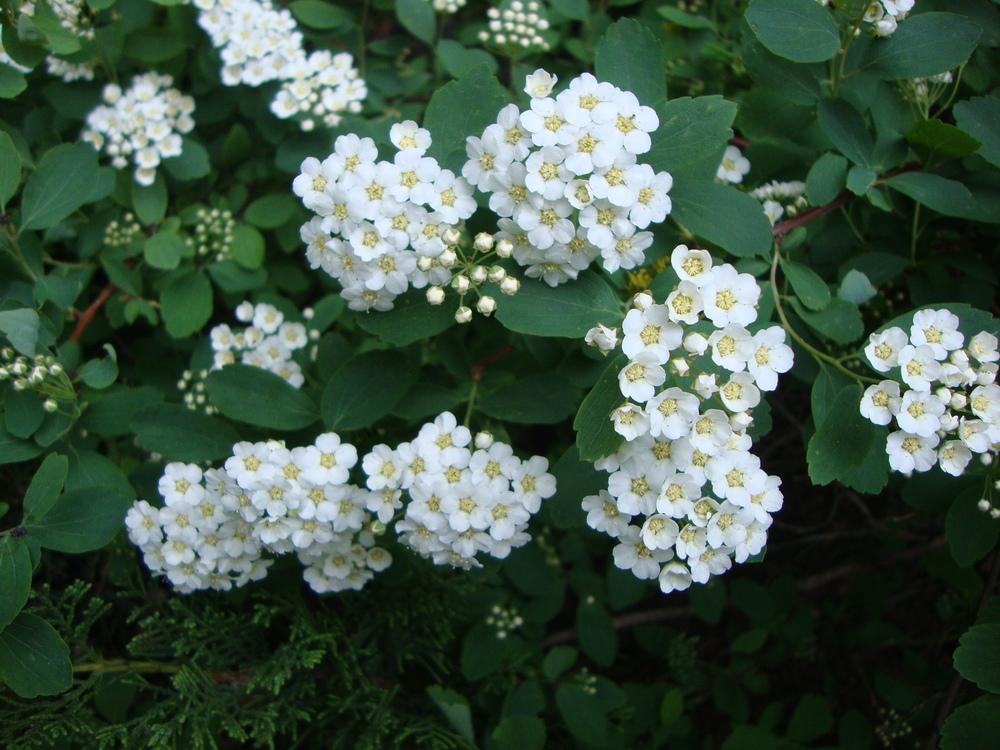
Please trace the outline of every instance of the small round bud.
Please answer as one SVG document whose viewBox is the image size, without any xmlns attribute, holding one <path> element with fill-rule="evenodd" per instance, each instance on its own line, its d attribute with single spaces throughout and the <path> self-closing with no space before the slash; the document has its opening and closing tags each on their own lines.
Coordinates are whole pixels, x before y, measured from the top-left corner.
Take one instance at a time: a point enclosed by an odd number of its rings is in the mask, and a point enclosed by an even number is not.
<svg viewBox="0 0 1000 750">
<path fill-rule="evenodd" d="M 457 255 L 453 250 L 447 249 L 438 256 L 438 261 L 443 268 L 450 268 L 456 264 L 457 260 Z"/>
<path fill-rule="evenodd" d="M 43 404 L 44 410 L 48 413 L 54 413 L 58 408 L 58 404 L 55 400 L 50 398 L 45 400 Z"/>
<path fill-rule="evenodd" d="M 753 418 L 746 410 L 732 415 L 730 419 L 730 423 L 733 429 L 737 431 L 741 431 L 747 429 L 753 422 Z"/>
<path fill-rule="evenodd" d="M 370 530 L 372 534 L 377 536 L 385 533 L 386 529 L 386 525 L 380 521 L 374 520 L 370 525 Z"/>
<path fill-rule="evenodd" d="M 468 277 L 462 274 L 455 275 L 451 282 L 452 287 L 460 294 L 464 294 L 469 290 L 471 283 Z"/>
<path fill-rule="evenodd" d="M 991 508 L 991 502 L 986 498 L 981 498 L 977 504 L 978 509 L 983 512 L 989 512 Z"/>
<path fill-rule="evenodd" d="M 19 360 L 14 363 L 14 364 L 11 368 L 12 373 L 19 376 L 24 375 L 27 370 L 27 367 L 25 363 Z"/>
<path fill-rule="evenodd" d="M 477 265 L 472 268 L 470 272 L 470 276 L 473 282 L 477 284 L 481 284 L 486 281 L 488 273 L 485 267 L 480 265 Z"/>
<path fill-rule="evenodd" d="M 486 317 L 490 315 L 496 310 L 496 301 L 492 296 L 484 295 L 477 301 L 477 310 Z"/>
<path fill-rule="evenodd" d="M 991 453 L 984 453 L 980 455 L 980 460 L 983 466 L 987 466 L 991 465 L 993 461 L 993 457 Z"/>
<path fill-rule="evenodd" d="M 49 368 L 49 373 L 53 376 L 59 376 L 63 371 L 63 367 L 58 363 L 53 363 Z"/>
<path fill-rule="evenodd" d="M 482 231 L 481 233 L 477 234 L 474 241 L 474 245 L 475 249 L 481 252 L 487 252 L 493 248 L 494 244 L 494 240 L 493 236 Z"/>
<path fill-rule="evenodd" d="M 496 243 L 496 251 L 498 256 L 502 258 L 508 258 L 512 256 L 514 248 L 513 243 L 508 239 L 505 238 L 500 240 Z"/>
<path fill-rule="evenodd" d="M 15 391 L 22 391 L 26 390 L 29 384 L 27 380 L 23 378 L 19 378 L 13 382 L 13 387 Z"/>
<path fill-rule="evenodd" d="M 520 288 L 520 281 L 513 277 L 509 276 L 500 281 L 500 288 L 502 293 L 510 296 L 516 294 Z"/>
<path fill-rule="evenodd" d="M 472 317 L 472 311 L 469 307 L 462 305 L 455 311 L 455 319 L 457 323 L 462 324 L 470 322 Z"/>
<path fill-rule="evenodd" d="M 1000 518 L 1000 508 L 992 508 L 989 513 L 991 518 L 995 520 Z"/>
<path fill-rule="evenodd" d="M 305 307 L 302 312 L 304 320 L 312 320 L 315 315 L 315 310 L 311 307 Z"/>
<path fill-rule="evenodd" d="M 444 231 L 442 236 L 445 243 L 452 246 L 457 245 L 461 238 L 459 231 L 454 228 L 450 228 Z"/>
<path fill-rule="evenodd" d="M 417 261 L 417 265 L 418 269 L 424 272 L 428 271 L 432 268 L 433 264 L 433 259 L 428 256 L 420 256 Z"/>
<path fill-rule="evenodd" d="M 637 309 L 642 310 L 648 309 L 654 302 L 653 297 L 647 292 L 641 292 L 634 295 L 632 299 L 632 306 Z"/>
<path fill-rule="evenodd" d="M 682 358 L 674 358 L 671 362 L 672 366 L 678 374 L 683 376 L 690 370 L 688 362 Z"/>
<path fill-rule="evenodd" d="M 950 402 L 952 395 L 952 393 L 950 389 L 946 387 L 941 387 L 934 391 L 936 397 L 941 401 L 946 404 Z"/>
<path fill-rule="evenodd" d="M 487 450 L 492 446 L 494 439 L 493 434 L 487 431 L 482 431 L 475 434 L 474 443 L 476 448 L 482 450 Z"/>
<path fill-rule="evenodd" d="M 683 341 L 683 347 L 688 353 L 701 356 L 707 350 L 708 344 L 707 338 L 701 334 L 697 333 L 691 333 Z"/>
<path fill-rule="evenodd" d="M 488 276 L 489 281 L 497 283 L 503 280 L 506 276 L 506 270 L 500 266 L 495 265 L 489 269 Z"/>
<path fill-rule="evenodd" d="M 45 374 L 40 367 L 34 367 L 28 377 L 29 383 L 33 385 L 41 384 L 44 380 Z"/>
<path fill-rule="evenodd" d="M 963 409 L 967 406 L 968 400 L 967 396 L 963 393 L 959 392 L 954 392 L 948 405 L 953 409 L 959 410 Z"/>
<path fill-rule="evenodd" d="M 0 367 L 0 381 L 4 381 L 10 377 L 10 373 L 7 367 Z"/>
<path fill-rule="evenodd" d="M 254 315 L 254 305 L 248 301 L 244 301 L 236 308 L 235 315 L 237 319 L 242 322 L 248 322 L 252 320 Z"/>
<path fill-rule="evenodd" d="M 430 286 L 426 292 L 426 298 L 428 303 L 432 305 L 439 305 L 443 303 L 445 299 L 445 292 L 440 286 Z"/>
</svg>

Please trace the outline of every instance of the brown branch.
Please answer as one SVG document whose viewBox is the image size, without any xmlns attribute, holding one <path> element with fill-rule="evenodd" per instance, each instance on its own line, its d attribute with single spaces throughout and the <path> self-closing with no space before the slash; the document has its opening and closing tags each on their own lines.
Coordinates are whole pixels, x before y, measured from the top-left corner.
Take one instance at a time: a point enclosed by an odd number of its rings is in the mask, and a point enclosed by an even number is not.
<svg viewBox="0 0 1000 750">
<path fill-rule="evenodd" d="M 113 282 L 108 283 L 86 309 L 81 313 L 73 330 L 69 337 L 68 341 L 78 341 L 95 316 L 98 311 L 108 299 L 116 288 Z"/>
<path fill-rule="evenodd" d="M 470 372 L 471 376 L 474 381 L 479 381 L 482 377 L 487 367 L 506 356 L 513 351 L 513 346 L 506 345 L 479 360 L 470 367 Z"/>
</svg>

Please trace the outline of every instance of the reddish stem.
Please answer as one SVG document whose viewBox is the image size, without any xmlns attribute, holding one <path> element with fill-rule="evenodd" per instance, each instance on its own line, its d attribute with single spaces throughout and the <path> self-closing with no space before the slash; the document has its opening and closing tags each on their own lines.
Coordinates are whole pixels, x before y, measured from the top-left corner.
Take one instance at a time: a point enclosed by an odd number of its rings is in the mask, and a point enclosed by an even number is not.
<svg viewBox="0 0 1000 750">
<path fill-rule="evenodd" d="M 112 294 L 116 287 L 113 282 L 108 282 L 98 295 L 86 309 L 81 313 L 73 330 L 69 337 L 68 341 L 78 341 L 95 316 L 98 311 Z"/>
<path fill-rule="evenodd" d="M 480 359 L 470 367 L 471 378 L 475 381 L 479 381 L 488 366 L 494 363 L 513 351 L 513 346 L 507 345 Z"/>
</svg>

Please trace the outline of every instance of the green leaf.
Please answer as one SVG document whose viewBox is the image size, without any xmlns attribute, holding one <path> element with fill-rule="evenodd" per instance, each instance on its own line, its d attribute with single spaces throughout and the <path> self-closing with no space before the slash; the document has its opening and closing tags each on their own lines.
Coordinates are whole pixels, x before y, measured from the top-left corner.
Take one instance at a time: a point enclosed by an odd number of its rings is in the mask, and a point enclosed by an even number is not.
<svg viewBox="0 0 1000 750">
<path fill-rule="evenodd" d="M 556 424 L 575 412 L 579 399 L 578 390 L 566 382 L 564 378 L 554 373 L 541 373 L 520 378 L 483 394 L 475 406 L 482 412 L 497 419 L 520 424 Z"/>
<path fill-rule="evenodd" d="M 464 76 L 437 89 L 432 96 L 425 113 L 423 125 L 432 134 L 432 144 L 426 155 L 437 159 L 445 167 L 459 174 L 466 159 L 465 146 L 467 136 L 481 134 L 489 124 L 495 122 L 499 110 L 509 102 L 507 93 L 486 65 L 481 65 L 469 71 Z"/>
<path fill-rule="evenodd" d="M 31 357 L 35 356 L 41 320 L 37 312 L 29 308 L 19 308 L 19 309 L 0 311 L 0 330 L 7 338 L 10 343 L 17 351 L 26 356 Z"/>
<path fill-rule="evenodd" d="M 244 219 L 249 223 L 257 227 L 265 229 L 275 229 L 289 221 L 297 214 L 298 204 L 290 194 L 276 193 L 255 199 L 247 208 L 244 214 Z"/>
<path fill-rule="evenodd" d="M 113 174 L 110 169 L 98 165 L 97 153 L 88 143 L 61 144 L 46 152 L 39 161 L 37 167 L 25 184 L 21 205 L 22 217 L 21 230 L 49 228 L 63 220 L 83 205 L 103 198 L 108 193 L 101 190 L 95 191 L 94 184 L 103 184 L 103 179 Z M 109 191 L 114 182 L 108 182 Z"/>
<path fill-rule="evenodd" d="M 995 750 L 996 739 L 1000 734 L 1000 696 L 992 695 L 984 695 L 955 709 L 942 726 L 940 750 Z"/>
<path fill-rule="evenodd" d="M 129 34 L 125 44 L 125 51 L 128 56 L 147 64 L 163 63 L 181 55 L 186 51 L 186 41 L 177 28 L 167 27 L 140 29 Z"/>
<path fill-rule="evenodd" d="M 780 265 L 794 292 L 804 305 L 813 310 L 822 310 L 831 302 L 831 296 L 829 286 L 817 273 L 804 264 L 782 258 Z"/>
<path fill-rule="evenodd" d="M 45 413 L 41 397 L 35 391 L 26 389 L 22 391 L 10 390 L 5 399 L 4 423 L 8 432 L 12 435 L 19 438 L 29 438 L 38 430 L 45 418 Z"/>
<path fill-rule="evenodd" d="M 157 389 L 150 386 L 131 387 L 115 386 L 98 395 L 93 394 L 79 423 L 81 427 L 99 437 L 118 437 L 128 434 L 130 420 L 141 409 L 163 401 L 163 393 Z"/>
<path fill-rule="evenodd" d="M 1000 624 L 979 624 L 972 627 L 961 636 L 958 647 L 954 653 L 953 660 L 954 668 L 967 680 L 977 685 L 981 690 L 992 693 L 1000 693 Z"/>
<path fill-rule="evenodd" d="M 449 39 L 442 39 L 437 44 L 435 52 L 438 59 L 448 74 L 455 78 L 461 77 L 466 71 L 478 66 L 486 65 L 495 73 L 498 68 L 497 60 L 488 52 L 481 49 L 470 49 L 465 47 L 457 41 Z"/>
<path fill-rule="evenodd" d="M 937 119 L 925 119 L 917 123 L 906 136 L 907 140 L 912 144 L 923 147 L 927 151 L 948 158 L 961 158 L 975 153 L 980 147 L 980 142 L 956 126 L 945 123 Z"/>
<path fill-rule="evenodd" d="M 870 166 L 874 149 L 874 142 L 860 114 L 848 103 L 840 99 L 823 101 L 817 107 L 820 127 L 838 150 L 854 163 L 866 166 Z"/>
<path fill-rule="evenodd" d="M 806 179 L 806 195 L 811 205 L 818 206 L 831 202 L 846 186 L 847 160 L 839 154 L 825 153 L 811 166 Z"/>
<path fill-rule="evenodd" d="M 745 16 L 750 28 L 761 43 L 775 55 L 800 63 L 823 62 L 837 55 L 840 45 L 838 29 L 829 11 L 814 0 L 751 0 Z"/>
<path fill-rule="evenodd" d="M 822 737 L 833 729 L 834 720 L 829 701 L 821 695 L 807 694 L 800 698 L 790 719 L 786 733 L 788 738 L 794 741 L 802 743 L 810 743 Z"/>
<path fill-rule="evenodd" d="M 397 346 L 405 346 L 415 342 L 437 336 L 455 324 L 454 314 L 457 306 L 453 298 L 440 305 L 430 305 L 422 291 L 412 291 L 395 299 L 393 309 L 384 312 L 376 311 L 357 314 L 356 319 L 360 328 L 367 332 L 375 335 L 387 343 Z M 498 304 L 504 305 L 507 299 L 501 299 Z"/>
<path fill-rule="evenodd" d="M 0 99 L 11 99 L 16 97 L 24 91 L 27 87 L 27 82 L 25 76 L 8 65 L 0 64 Z"/>
<path fill-rule="evenodd" d="M 538 336 L 574 338 L 582 339 L 588 330 L 599 323 L 611 326 L 619 325 L 624 316 L 621 303 L 613 289 L 594 271 L 583 271 L 577 280 L 555 288 L 536 280 L 525 280 L 517 294 L 511 297 L 499 299 L 496 317 L 503 326 L 512 331 Z"/>
<path fill-rule="evenodd" d="M 665 5 L 657 8 L 657 13 L 668 21 L 684 28 L 701 29 L 715 29 L 712 20 L 704 16 L 690 13 L 684 11 L 675 6 Z"/>
<path fill-rule="evenodd" d="M 813 484 L 824 485 L 848 475 L 862 462 L 875 440 L 877 432 L 874 426 L 860 415 L 859 408 L 862 392 L 860 385 L 853 384 L 842 389 L 837 395 L 825 418 L 819 425 L 809 442 L 807 450 L 808 473 Z M 885 461 L 884 455 L 880 458 Z"/>
<path fill-rule="evenodd" d="M 105 389 L 114 383 L 118 376 L 117 354 L 111 344 L 105 344 L 104 348 L 107 353 L 106 357 L 90 360 L 81 367 L 78 374 L 85 384 L 96 389 Z"/>
<path fill-rule="evenodd" d="M 144 259 L 151 267 L 162 270 L 172 270 L 178 267 L 187 249 L 186 241 L 174 231 L 164 229 L 145 240 L 143 247 Z"/>
<path fill-rule="evenodd" d="M 184 338 L 198 332 L 210 319 L 213 307 L 212 298 L 212 285 L 203 270 L 192 270 L 176 277 L 160 292 L 160 310 L 168 333 L 174 338 Z"/>
<path fill-rule="evenodd" d="M 402 26 L 414 36 L 428 44 L 433 44 L 436 32 L 436 14 L 431 4 L 425 0 L 395 0 L 395 13 Z"/>
<path fill-rule="evenodd" d="M 33 566 L 27 544 L 20 538 L 8 535 L 0 538 L 0 600 L 0 632 L 15 619 L 26 603 L 30 592 Z"/>
<path fill-rule="evenodd" d="M 38 519 L 45 515 L 53 506 L 61 493 L 67 477 L 69 468 L 69 462 L 67 457 L 56 453 L 52 453 L 46 456 L 35 473 L 30 483 L 23 500 L 23 507 L 26 519 Z"/>
<path fill-rule="evenodd" d="M 64 493 L 44 515 L 25 524 L 25 528 L 45 548 L 68 553 L 81 553 L 101 548 L 110 542 L 122 527 L 129 500 L 102 487 L 91 487 Z"/>
<path fill-rule="evenodd" d="M 597 43 L 594 63 L 596 77 L 631 92 L 645 105 L 654 106 L 666 98 L 666 79 L 663 66 L 663 53 L 660 41 L 647 27 L 635 19 L 623 18 L 608 27 Z"/>
<path fill-rule="evenodd" d="M 442 712 L 448 722 L 454 730 L 471 744 L 475 743 L 471 712 L 467 700 L 457 692 L 437 685 L 427 686 L 427 693 Z"/>
<path fill-rule="evenodd" d="M 977 97 L 956 103 L 952 110 L 959 127 L 964 131 L 979 140 L 983 144 L 977 153 L 995 166 L 1000 166 L 1000 133 L 995 124 L 1000 121 L 1000 98 L 995 94 L 991 96 Z"/>
<path fill-rule="evenodd" d="M 731 127 L 737 111 L 737 104 L 714 95 L 694 98 L 684 97 L 670 100 L 658 106 L 659 127 L 651 135 L 652 145 L 644 160 L 657 170 L 667 170 L 672 176 L 677 184 L 685 180 L 712 180 L 732 133 Z"/>
<path fill-rule="evenodd" d="M 358 355 L 350 360 L 334 373 L 323 390 L 320 409 L 325 425 L 332 430 L 352 430 L 367 427 L 392 411 L 416 381 L 419 371 L 415 363 L 402 360 L 397 353 L 378 351 Z M 373 394 L 370 398 L 363 394 Z"/>
<path fill-rule="evenodd" d="M 72 666 L 68 647 L 52 626 L 37 616 L 23 612 L 0 633 L 0 679 L 14 692 L 22 698 L 34 698 L 40 696 L 54 695 L 69 689 L 72 685 Z"/>
<path fill-rule="evenodd" d="M 851 269 L 845 275 L 841 281 L 837 294 L 840 298 L 857 305 L 863 304 L 878 294 L 877 290 L 870 281 L 867 275 L 856 269 Z"/>
<path fill-rule="evenodd" d="M 739 257 L 765 255 L 770 249 L 773 241 L 771 227 L 760 203 L 749 195 L 730 186 L 707 181 L 675 185 L 671 193 L 673 204 L 672 217 L 678 224 L 697 236 L 706 240 Z"/>
<path fill-rule="evenodd" d="M 544 722 L 536 716 L 522 715 L 505 716 L 493 731 L 491 736 L 496 750 L 543 750 L 546 742 L 546 730 Z"/>
<path fill-rule="evenodd" d="M 142 186 L 133 181 L 131 185 L 132 204 L 139 222 L 146 225 L 154 225 L 163 220 L 166 212 L 168 197 L 165 181 L 162 172 L 157 172 L 156 178 L 153 184 L 149 186 Z"/>
<path fill-rule="evenodd" d="M 974 199 L 969 190 L 960 182 L 924 172 L 908 172 L 888 178 L 884 183 L 916 201 L 943 215 L 963 217 L 974 211 Z"/>
<path fill-rule="evenodd" d="M 864 324 L 858 306 L 839 297 L 832 299 L 828 305 L 819 311 L 810 310 L 801 304 L 795 299 L 791 300 L 791 305 L 795 311 L 811 328 L 830 340 L 840 344 L 847 344 L 855 341 L 864 334 Z"/>
<path fill-rule="evenodd" d="M 233 445 L 240 440 L 239 434 L 228 424 L 218 419 L 176 404 L 160 404 L 142 409 L 132 418 L 130 425 L 140 444 L 147 450 L 162 454 L 166 460 L 175 460 L 192 462 L 221 459 L 229 456 Z"/>
<path fill-rule="evenodd" d="M 945 533 L 952 557 L 959 566 L 967 567 L 986 556 L 995 546 L 1000 535 L 1000 522 L 985 515 L 978 509 L 977 504 L 982 495 L 981 488 L 972 488 L 957 495 L 951 503 L 945 519 Z"/>
<path fill-rule="evenodd" d="M 324 30 L 353 25 L 353 17 L 345 10 L 332 3 L 321 0 L 295 0 L 289 4 L 289 8 L 294 16 L 305 25 L 312 28 Z"/>
<path fill-rule="evenodd" d="M 183 138 L 182 154 L 165 159 L 163 165 L 168 173 L 175 179 L 181 181 L 188 181 L 198 179 L 208 175 L 211 170 L 210 156 L 204 146 L 188 137 Z"/>
<path fill-rule="evenodd" d="M 927 12 L 908 17 L 891 36 L 870 45 L 870 56 L 862 68 L 885 80 L 898 80 L 932 76 L 954 69 L 967 60 L 974 50 L 981 35 L 981 29 L 974 21 L 961 15 L 951 13 Z"/>
<path fill-rule="evenodd" d="M 575 443 L 570 445 L 550 470 L 556 479 L 556 494 L 544 504 L 541 511 L 546 522 L 560 529 L 579 528 L 583 526 L 584 517 L 581 511 L 581 502 L 584 497 L 596 494 L 607 487 L 607 475 L 595 469 L 592 463 L 581 460 L 578 448 Z"/>
<path fill-rule="evenodd" d="M 7 202 L 15 195 L 20 182 L 22 165 L 20 156 L 9 134 L 0 130 L 0 208 L 5 207 Z"/>
<path fill-rule="evenodd" d="M 250 225 L 240 223 L 236 225 L 233 234 L 233 240 L 230 252 L 232 259 L 238 264 L 244 268 L 251 270 L 259 268 L 263 262 L 265 255 L 265 240 L 259 231 Z"/>
<path fill-rule="evenodd" d="M 612 618 L 603 605 L 596 601 L 582 600 L 577 608 L 576 627 L 580 647 L 587 656 L 600 666 L 609 666 L 614 663 L 618 648 L 618 642 L 617 633 Z"/>
<path fill-rule="evenodd" d="M 576 663 L 578 655 L 577 649 L 571 646 L 555 646 L 549 650 L 542 662 L 542 673 L 550 680 L 556 680 Z"/>
<path fill-rule="evenodd" d="M 878 176 L 875 170 L 855 164 L 850 167 L 847 176 L 846 185 L 847 189 L 858 196 L 866 195 L 876 181 Z"/>
<path fill-rule="evenodd" d="M 684 696 L 680 688 L 674 687 L 667 691 L 662 700 L 660 706 L 660 721 L 663 726 L 668 727 L 677 722 L 683 714 L 684 702 Z"/>
<path fill-rule="evenodd" d="M 318 419 L 318 407 L 307 394 L 295 388 L 278 375 L 267 370 L 243 364 L 232 364 L 211 372 L 205 382 L 210 401 L 225 416 L 235 420 L 262 427 L 278 430 L 297 430 L 308 426 Z"/>
<path fill-rule="evenodd" d="M 577 434 L 576 443 L 581 459 L 593 461 L 614 452 L 624 440 L 614 429 L 610 414 L 625 401 L 619 389 L 618 375 L 626 361 L 624 354 L 612 358 L 588 395 L 584 399 L 574 420 L 573 427 Z"/>
<path fill-rule="evenodd" d="M 0 424 L 0 465 L 29 460 L 36 457 L 42 452 L 42 448 L 33 442 L 21 439 L 11 435 Z"/>
<path fill-rule="evenodd" d="M 581 685 L 563 683 L 557 687 L 555 697 L 558 710 L 566 726 L 574 737 L 589 745 L 603 746 L 607 738 L 607 725 L 606 712 L 597 697 L 585 691 Z"/>
</svg>

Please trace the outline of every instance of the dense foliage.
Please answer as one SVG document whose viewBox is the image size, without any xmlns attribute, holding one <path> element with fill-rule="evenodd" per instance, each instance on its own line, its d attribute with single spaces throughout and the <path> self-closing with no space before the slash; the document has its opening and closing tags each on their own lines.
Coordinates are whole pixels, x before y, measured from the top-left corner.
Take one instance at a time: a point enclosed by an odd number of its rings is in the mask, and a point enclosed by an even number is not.
<svg viewBox="0 0 1000 750">
<path fill-rule="evenodd" d="M 0 745 L 7 748 L 419 747 L 434 748 L 930 748 L 987 750 L 1000 734 L 1000 502 L 996 295 L 1000 205 L 1000 12 L 991 0 L 356 0 L 0 0 Z"/>
</svg>

